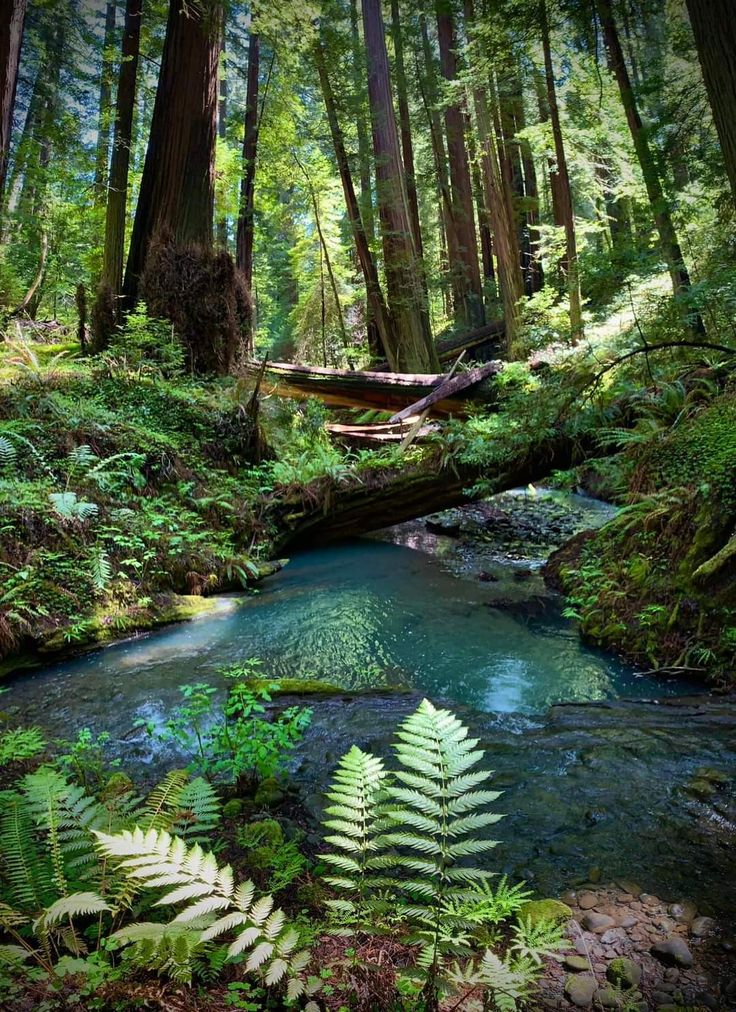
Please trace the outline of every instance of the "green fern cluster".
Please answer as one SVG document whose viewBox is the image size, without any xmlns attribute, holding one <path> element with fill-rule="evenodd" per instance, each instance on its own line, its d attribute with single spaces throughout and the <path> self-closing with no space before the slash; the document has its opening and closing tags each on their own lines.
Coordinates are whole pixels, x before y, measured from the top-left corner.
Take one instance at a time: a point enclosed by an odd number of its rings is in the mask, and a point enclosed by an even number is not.
<svg viewBox="0 0 736 1012">
<path fill-rule="evenodd" d="M 395 746 L 396 769 L 388 774 L 381 760 L 354 747 L 342 760 L 330 791 L 327 827 L 335 832 L 325 839 L 335 848 L 325 859 L 341 873 L 327 877 L 330 883 L 350 895 L 331 904 L 340 921 L 339 930 L 349 930 L 351 926 L 366 927 L 390 908 L 411 927 L 411 939 L 421 945 L 417 965 L 427 978 L 427 999 L 436 993 L 441 963 L 445 955 L 469 953 L 469 934 L 473 926 L 462 905 L 492 873 L 473 862 L 497 844 L 480 834 L 502 817 L 486 810 L 500 793 L 485 788 L 491 772 L 477 768 L 484 754 L 458 717 L 426 700 L 400 725 Z"/>
<path fill-rule="evenodd" d="M 153 906 L 185 906 L 169 923 L 141 922 L 121 929 L 110 937 L 114 945 L 131 946 L 129 958 L 133 964 L 164 972 L 183 983 L 191 980 L 193 959 L 205 944 L 226 936 L 234 936 L 227 948 L 227 959 L 241 958 L 246 952 L 245 970 L 259 975 L 267 987 L 287 981 L 287 997 L 296 998 L 305 993 L 306 986 L 300 975 L 309 962 L 309 951 L 298 948 L 299 932 L 287 923 L 283 910 L 274 909 L 272 896 L 255 897 L 255 886 L 250 880 L 236 885 L 230 865 L 219 868 L 212 853 L 205 853 L 197 843 L 190 848 L 180 839 L 164 831 L 150 830 L 146 833 L 138 828 L 113 835 L 97 832 L 98 847 L 106 857 L 113 858 L 126 876 L 149 889 L 169 888 Z"/>
</svg>

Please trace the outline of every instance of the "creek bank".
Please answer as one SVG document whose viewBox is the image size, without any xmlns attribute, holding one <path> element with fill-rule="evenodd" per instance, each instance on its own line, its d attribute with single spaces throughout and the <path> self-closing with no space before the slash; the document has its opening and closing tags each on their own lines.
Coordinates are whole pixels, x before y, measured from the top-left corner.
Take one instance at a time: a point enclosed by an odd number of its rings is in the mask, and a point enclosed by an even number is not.
<svg viewBox="0 0 736 1012">
<path fill-rule="evenodd" d="M 94 614 L 78 627 L 57 626 L 22 642 L 22 649 L 0 659 L 0 678 L 43 667 L 51 661 L 60 662 L 111 644 L 124 642 L 168 626 L 216 616 L 234 610 L 247 596 L 239 580 L 224 586 L 217 595 L 168 593 L 153 595 L 145 605 L 125 605 L 117 603 L 106 608 L 99 604 Z M 281 570 L 288 560 L 282 559 L 252 564 L 248 574 L 247 586 L 251 588 Z"/>
</svg>

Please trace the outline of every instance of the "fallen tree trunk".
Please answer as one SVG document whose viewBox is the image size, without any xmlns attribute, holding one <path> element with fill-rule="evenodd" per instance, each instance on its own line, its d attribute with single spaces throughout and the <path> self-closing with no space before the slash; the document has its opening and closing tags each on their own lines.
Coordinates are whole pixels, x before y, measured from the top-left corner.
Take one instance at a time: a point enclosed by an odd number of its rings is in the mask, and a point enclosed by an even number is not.
<svg viewBox="0 0 736 1012">
<path fill-rule="evenodd" d="M 553 471 L 567 468 L 593 451 L 561 433 L 532 446 L 524 456 L 506 466 L 495 475 L 483 474 L 477 468 L 441 466 L 437 460 L 410 468 L 366 476 L 349 484 L 328 483 L 324 480 L 302 490 L 299 495 L 276 502 L 272 518 L 281 533 L 274 550 L 276 554 L 296 548 L 323 544 L 360 535 L 517 487 L 541 481 Z M 485 480 L 483 492 L 472 493 L 472 487 L 481 477 Z"/>
</svg>

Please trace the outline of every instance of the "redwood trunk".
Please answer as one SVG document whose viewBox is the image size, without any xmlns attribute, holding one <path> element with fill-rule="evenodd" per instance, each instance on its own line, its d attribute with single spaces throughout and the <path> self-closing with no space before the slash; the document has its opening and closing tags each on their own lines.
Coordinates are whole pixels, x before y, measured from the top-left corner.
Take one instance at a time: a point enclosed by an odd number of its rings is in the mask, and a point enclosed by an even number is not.
<svg viewBox="0 0 736 1012">
<path fill-rule="evenodd" d="M 369 319 L 376 328 L 382 350 L 390 364 L 397 342 L 392 320 L 388 312 L 381 289 L 376 265 L 370 248 L 369 241 L 353 181 L 343 137 L 338 118 L 334 96 L 321 46 L 317 44 L 315 51 L 315 58 L 339 173 L 343 189 L 348 217 L 353 234 L 358 260 L 365 280 Z"/>
<path fill-rule="evenodd" d="M 167 229 L 179 245 L 194 241 L 211 247 L 213 236 L 214 171 L 218 89 L 219 23 L 214 3 L 203 12 L 181 8 L 181 0 L 170 0 L 166 37 L 124 284 L 125 303 L 134 304 L 150 240 L 158 230 Z"/>
<path fill-rule="evenodd" d="M 226 54 L 226 45 L 225 28 L 223 23 L 223 28 L 220 47 L 220 69 L 218 111 L 218 139 L 225 142 L 227 134 L 228 85 L 226 60 L 224 58 Z M 220 246 L 227 249 L 228 241 L 228 218 L 224 216 L 217 221 L 217 241 Z"/>
<path fill-rule="evenodd" d="M 240 203 L 236 237 L 236 265 L 243 274 L 249 291 L 253 288 L 254 212 L 255 180 L 259 121 L 259 109 L 258 105 L 260 62 L 260 38 L 258 32 L 251 32 L 249 46 L 246 105 L 242 159 L 243 165 L 243 175 L 241 180 Z M 252 314 L 247 321 L 244 338 L 246 353 L 252 353 L 254 346 L 254 322 Z"/>
<path fill-rule="evenodd" d="M 127 0 L 122 43 L 122 56 L 118 78 L 113 144 L 107 201 L 102 279 L 103 285 L 109 286 L 111 296 L 113 300 L 115 320 L 120 321 L 119 296 L 122 288 L 126 213 L 133 118 L 135 105 L 142 11 L 142 0 Z"/>
<path fill-rule="evenodd" d="M 0 199 L 4 189 L 12 127 L 12 120 L 16 93 L 19 62 L 26 8 L 26 0 L 0 0 Z"/>
<path fill-rule="evenodd" d="M 401 142 L 409 213 L 415 247 L 418 257 L 423 257 L 423 247 L 420 224 L 415 172 L 413 146 L 410 119 L 402 33 L 398 0 L 391 0 L 392 35 L 393 39 Z"/>
<path fill-rule="evenodd" d="M 560 208 L 564 221 L 566 244 L 566 262 L 567 284 L 570 307 L 571 340 L 574 345 L 583 337 L 582 307 L 574 217 L 573 203 L 559 112 L 551 53 L 549 27 L 547 19 L 546 0 L 541 1 L 541 25 L 545 67 L 547 94 L 556 154 L 556 173 L 559 190 Z"/>
<path fill-rule="evenodd" d="M 378 203 L 380 216 L 388 299 L 395 325 L 397 343 L 389 359 L 394 370 L 412 372 L 433 372 L 439 366 L 429 327 L 427 309 L 423 293 L 420 269 L 411 235 L 411 226 L 407 209 L 402 164 L 392 98 L 390 75 L 380 0 L 363 0 L 364 35 L 368 61 L 368 90 L 371 113 Z"/>
<path fill-rule="evenodd" d="M 687 0 L 687 6 L 694 34 L 703 76 L 711 107 L 733 195 L 736 201 L 736 13 L 732 0 Z"/>
<path fill-rule="evenodd" d="M 98 106 L 98 131 L 95 166 L 94 188 L 96 204 L 100 205 L 104 203 L 108 180 L 110 137 L 111 97 L 113 70 L 111 51 L 114 42 L 116 15 L 116 8 L 114 0 L 107 0 L 104 39 L 104 48 Z"/>
<path fill-rule="evenodd" d="M 661 250 L 669 269 L 675 296 L 690 291 L 690 278 L 684 260 L 671 216 L 671 212 L 641 118 L 625 61 L 611 5 L 610 0 L 595 0 L 602 28 L 610 66 L 618 85 L 621 99 L 648 194 L 654 220 L 659 236 Z"/>
<path fill-rule="evenodd" d="M 468 157 L 464 134 L 464 112 L 458 101 L 452 101 L 445 105 L 445 123 L 451 183 L 453 216 L 457 241 L 457 261 L 451 265 L 457 322 L 469 327 L 481 326 L 485 320 L 474 218 L 473 196 Z M 452 84 L 457 81 L 458 73 L 456 54 L 457 45 L 449 0 L 437 0 L 437 21 L 441 71 L 446 81 Z"/>
</svg>

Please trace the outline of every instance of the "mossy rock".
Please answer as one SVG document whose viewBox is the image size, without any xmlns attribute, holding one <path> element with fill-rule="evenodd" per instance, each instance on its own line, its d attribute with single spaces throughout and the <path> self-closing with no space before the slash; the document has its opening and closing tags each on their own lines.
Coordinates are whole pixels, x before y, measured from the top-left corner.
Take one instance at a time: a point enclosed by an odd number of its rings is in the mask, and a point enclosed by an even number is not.
<svg viewBox="0 0 736 1012">
<path fill-rule="evenodd" d="M 243 801 L 239 798 L 232 798 L 223 805 L 222 814 L 225 819 L 235 819 L 242 814 L 244 806 Z"/>
<path fill-rule="evenodd" d="M 551 898 L 526 901 L 520 908 L 517 915 L 517 920 L 530 921 L 534 927 L 541 922 L 551 922 L 558 925 L 570 920 L 573 915 L 571 908 L 561 901 Z"/>
<path fill-rule="evenodd" d="M 115 772 L 109 778 L 102 791 L 100 796 L 102 801 L 114 799 L 122 795 L 133 791 L 135 785 L 129 776 L 122 772 Z"/>
<path fill-rule="evenodd" d="M 264 819 L 247 823 L 238 834 L 238 842 L 246 852 L 247 863 L 252 867 L 264 871 L 272 865 L 277 854 L 284 843 L 283 831 L 279 823 L 273 819 Z"/>
<path fill-rule="evenodd" d="M 277 779 L 272 777 L 265 779 L 259 784 L 255 793 L 254 801 L 256 805 L 261 808 L 273 808 L 280 804 L 283 800 L 285 795 L 283 790 Z"/>
<path fill-rule="evenodd" d="M 329 696 L 342 694 L 345 689 L 333 683 L 319 679 L 277 678 L 254 677 L 245 680 L 245 684 L 254 692 L 269 691 L 272 696 L 287 695 L 322 695 Z M 277 688 L 271 688 L 277 684 Z"/>
</svg>

